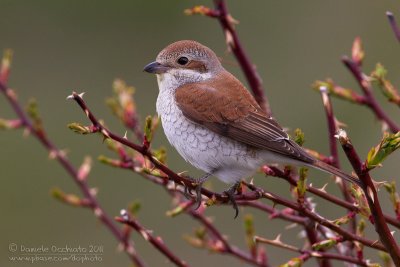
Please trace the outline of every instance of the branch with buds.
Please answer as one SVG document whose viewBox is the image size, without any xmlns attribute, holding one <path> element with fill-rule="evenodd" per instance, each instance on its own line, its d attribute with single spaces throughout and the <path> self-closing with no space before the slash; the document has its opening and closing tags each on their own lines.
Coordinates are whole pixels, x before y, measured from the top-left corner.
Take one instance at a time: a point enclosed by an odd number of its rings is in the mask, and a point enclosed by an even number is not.
<svg viewBox="0 0 400 267">
<path fill-rule="evenodd" d="M 247 53 L 244 49 L 242 44 L 235 29 L 235 25 L 240 23 L 232 17 L 229 11 L 225 0 L 214 0 L 214 9 L 203 6 L 196 6 L 190 9 L 186 9 L 184 14 L 191 15 L 202 15 L 217 19 L 220 23 L 225 36 L 226 43 L 229 49 L 235 56 L 238 61 L 256 100 L 259 104 L 268 114 L 272 115 L 272 113 L 269 102 L 266 96 L 261 77 L 257 71 L 255 65 L 251 62 Z"/>
<path fill-rule="evenodd" d="M 12 51 L 5 51 L 0 69 L 0 91 L 4 96 L 11 106 L 19 119 L 11 120 L 4 129 L 10 129 L 23 128 L 38 140 L 48 152 L 51 159 L 57 160 L 59 163 L 71 177 L 81 191 L 83 198 L 73 195 L 65 193 L 58 189 L 54 189 L 52 193 L 54 197 L 62 201 L 71 205 L 89 208 L 102 223 L 114 236 L 118 241 L 122 243 L 125 251 L 136 266 L 146 266 L 137 253 L 132 242 L 125 238 L 123 233 L 115 224 L 112 219 L 101 206 L 96 198 L 96 190 L 90 188 L 87 182 L 87 177 L 91 168 L 91 160 L 87 157 L 80 168 L 76 169 L 68 159 L 63 151 L 57 148 L 47 136 L 44 129 L 37 107 L 36 102 L 32 101 L 29 103 L 27 112 L 24 111 L 17 99 L 16 92 L 7 86 L 12 57 Z"/>
<path fill-rule="evenodd" d="M 67 126 L 74 132 L 85 135 L 99 133 L 107 147 L 115 153 L 115 158 L 99 156 L 98 161 L 113 167 L 128 170 L 165 189 L 175 207 L 165 213 L 172 218 L 185 213 L 201 225 L 192 234 L 184 236 L 188 243 L 195 247 L 230 256 L 254 266 L 270 266 L 267 250 L 261 243 L 296 252 L 298 256 L 287 261 L 283 266 L 299 266 L 315 258 L 319 266 L 332 266 L 332 259 L 363 266 L 381 266 L 368 260 L 364 247 L 378 251 L 386 267 L 393 263 L 400 267 L 400 251 L 389 227 L 400 228 L 400 198 L 394 182 L 375 183 L 368 172 L 382 165 L 383 160 L 400 147 L 399 126 L 384 110 L 373 94 L 373 86 L 377 85 L 389 102 L 400 106 L 400 95 L 395 87 L 387 78 L 387 72 L 380 63 L 369 77 L 361 71 L 361 66 L 365 55 L 360 39 L 356 38 L 353 45 L 351 58 L 343 58 L 344 63 L 360 86 L 362 93 L 336 85 L 332 80 L 318 81 L 313 85 L 321 95 L 327 121 L 330 156 L 308 149 L 316 157 L 340 169 L 337 143 L 338 139 L 355 172 L 362 182 L 361 188 L 338 181 L 343 198 L 328 193 L 326 185 L 320 189 L 307 182 L 310 178 L 306 169 L 302 168 L 298 171 L 292 167 L 263 166 L 260 173 L 286 181 L 292 197 L 286 198 L 268 191 L 253 182 L 243 181 L 234 196 L 237 203 L 243 209 L 251 208 L 268 215 L 269 220 L 278 219 L 300 227 L 304 233 L 304 246 L 300 248 L 284 243 L 278 238 L 272 240 L 258 236 L 253 216 L 249 214 L 244 215 L 244 229 L 247 248 L 243 249 L 231 242 L 206 214 L 209 208 L 219 205 L 229 205 L 229 197 L 205 188 L 201 188 L 202 202 L 199 210 L 192 210 L 196 198 L 185 199 L 185 187 L 193 191 L 196 186 L 193 181 L 169 168 L 166 162 L 166 149 L 154 149 L 151 144 L 159 122 L 158 117 L 148 116 L 142 128 L 134 99 L 134 88 L 119 79 L 113 83 L 114 96 L 106 101 L 112 112 L 135 137 L 133 142 L 128 132 L 120 135 L 107 128 L 97 118 L 83 99 L 83 94 L 74 92 L 67 98 L 76 102 L 90 121 L 90 125 L 73 122 Z M 128 211 L 124 210 L 114 219 L 123 225 L 120 229 L 97 201 L 97 190 L 89 187 L 87 181 L 92 165 L 91 158 L 86 158 L 78 169 L 70 163 L 65 154 L 52 143 L 45 132 L 36 102 L 30 101 L 27 112 L 21 108 L 14 91 L 8 88 L 7 83 L 11 60 L 11 52 L 6 52 L 0 70 L 0 89 L 18 116 L 14 119 L 0 119 L 0 130 L 25 129 L 41 142 L 53 159 L 57 160 L 72 178 L 82 192 L 82 197 L 64 192 L 60 189 L 53 189 L 52 194 L 56 199 L 69 205 L 90 209 L 111 232 L 136 266 L 145 266 L 130 240 L 132 231 L 137 232 L 158 251 L 176 266 L 189 266 L 188 262 L 181 259 L 160 237 L 156 236 L 143 225 L 138 218 L 138 205 L 133 205 Z M 383 138 L 370 151 L 365 161 L 361 160 L 345 131 L 341 130 L 330 99 L 331 95 L 368 107 L 385 126 Z M 215 9 L 199 6 L 186 10 L 186 14 L 199 14 L 218 19 L 224 31 L 228 46 L 237 58 L 260 105 L 270 112 L 261 82 L 254 66 L 250 61 L 241 44 L 233 25 L 238 22 L 229 14 L 225 0 L 215 0 Z M 320 214 L 310 195 L 314 195 L 331 204 L 344 209 L 340 218 L 329 218 Z M 388 192 L 395 216 L 383 212 L 376 188 L 382 185 Z M 301 146 L 304 142 L 304 133 L 297 129 L 294 140 Z M 374 239 L 365 235 L 366 229 L 373 226 L 378 236 Z M 397 25 L 393 17 L 388 16 L 395 33 Z"/>
</svg>

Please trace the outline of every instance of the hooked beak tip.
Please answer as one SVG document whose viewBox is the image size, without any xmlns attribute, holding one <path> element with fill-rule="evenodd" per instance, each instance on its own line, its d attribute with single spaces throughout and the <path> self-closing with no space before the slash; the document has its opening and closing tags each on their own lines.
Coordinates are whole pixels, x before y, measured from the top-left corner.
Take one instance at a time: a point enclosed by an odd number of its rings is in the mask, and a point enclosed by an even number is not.
<svg viewBox="0 0 400 267">
<path fill-rule="evenodd" d="M 143 71 L 146 72 L 153 74 L 160 74 L 165 73 L 168 69 L 169 68 L 156 61 L 155 61 L 148 64 L 144 67 Z"/>
</svg>

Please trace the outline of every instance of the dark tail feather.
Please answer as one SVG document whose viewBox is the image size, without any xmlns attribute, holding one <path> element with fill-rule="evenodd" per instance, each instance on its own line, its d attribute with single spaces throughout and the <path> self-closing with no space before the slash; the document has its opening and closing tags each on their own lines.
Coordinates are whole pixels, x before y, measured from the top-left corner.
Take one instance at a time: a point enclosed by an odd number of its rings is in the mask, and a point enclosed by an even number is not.
<svg viewBox="0 0 400 267">
<path fill-rule="evenodd" d="M 358 177 L 355 177 L 348 174 L 328 164 L 321 161 L 315 161 L 311 166 L 321 170 L 328 173 L 332 174 L 341 178 L 347 181 L 355 184 L 361 187 L 362 187 L 362 184 Z"/>
</svg>

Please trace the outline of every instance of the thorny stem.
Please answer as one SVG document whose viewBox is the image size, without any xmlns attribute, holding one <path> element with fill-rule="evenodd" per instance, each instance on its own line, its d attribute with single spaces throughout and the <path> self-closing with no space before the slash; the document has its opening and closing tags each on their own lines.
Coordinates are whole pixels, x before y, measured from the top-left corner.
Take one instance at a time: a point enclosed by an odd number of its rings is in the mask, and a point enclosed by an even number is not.
<svg viewBox="0 0 400 267">
<path fill-rule="evenodd" d="M 238 201 L 246 200 L 247 201 L 257 200 L 261 198 L 269 199 L 276 204 L 280 204 L 286 207 L 288 207 L 299 212 L 303 211 L 305 216 L 343 236 L 344 239 L 351 241 L 357 241 L 369 247 L 384 251 L 387 251 L 381 243 L 364 238 L 347 231 L 329 221 L 313 211 L 309 210 L 305 210 L 297 203 L 285 199 L 279 196 L 266 191 L 249 183 L 243 182 L 251 191 L 236 195 L 235 198 Z M 71 96 L 78 104 L 93 124 L 94 126 L 98 127 L 99 131 L 103 133 L 104 136 L 112 139 L 137 151 L 150 160 L 155 166 L 158 169 L 165 173 L 170 179 L 179 184 L 185 184 L 190 188 L 194 189 L 194 185 L 187 179 L 180 176 L 163 164 L 158 161 L 151 153 L 149 150 L 143 149 L 143 147 L 133 143 L 127 139 L 111 132 L 99 123 L 99 122 L 88 108 L 85 102 L 75 91 Z M 201 193 L 211 199 L 215 199 L 224 203 L 228 202 L 227 196 L 202 188 Z"/>
<path fill-rule="evenodd" d="M 387 11 L 386 14 L 388 18 L 389 22 L 390 25 L 395 35 L 395 36 L 400 43 L 400 30 L 398 26 L 395 18 L 392 12 Z"/>
<path fill-rule="evenodd" d="M 373 221 L 375 229 L 378 234 L 381 241 L 390 255 L 393 261 L 396 266 L 400 266 L 400 250 L 390 231 L 389 227 L 387 225 L 380 205 L 378 196 L 375 187 L 374 183 L 365 165 L 361 161 L 355 149 L 351 143 L 349 138 L 344 135 L 339 135 L 339 140 L 345 153 L 348 159 L 357 175 L 363 184 L 362 188 L 366 197 L 373 217 Z"/>
<path fill-rule="evenodd" d="M 127 214 L 124 214 L 120 217 L 116 217 L 115 219 L 119 222 L 128 225 L 137 231 L 145 240 L 149 242 L 172 262 L 177 266 L 184 267 L 188 267 L 189 265 L 184 261 L 178 257 L 165 245 L 163 241 L 160 237 L 156 237 L 148 230 L 141 225 L 138 220 L 132 217 Z"/>
<path fill-rule="evenodd" d="M 283 243 L 279 240 L 271 240 L 267 239 L 257 236 L 254 237 L 255 242 L 263 243 L 275 246 L 281 248 L 289 250 L 300 253 L 306 257 L 302 257 L 302 259 L 306 260 L 310 258 L 310 257 L 314 257 L 318 259 L 330 259 L 342 261 L 356 264 L 360 266 L 364 266 L 367 267 L 369 266 L 367 261 L 353 257 L 339 254 L 329 253 L 330 252 L 315 251 L 302 249 L 289 245 Z"/>
<path fill-rule="evenodd" d="M 233 20 L 229 13 L 225 0 L 214 0 L 214 4 L 216 9 L 216 16 L 211 16 L 218 19 L 221 25 L 224 32 L 227 43 L 229 47 L 237 59 L 244 73 L 256 100 L 262 108 L 267 114 L 272 115 L 272 113 L 269 102 L 265 95 L 262 81 L 256 69 L 255 65 L 252 64 L 241 43 L 238 36 L 233 24 L 232 20 Z"/>
<path fill-rule="evenodd" d="M 185 206 L 184 211 L 189 215 L 200 222 L 202 224 L 216 237 L 222 242 L 223 240 L 229 245 L 231 249 L 224 252 L 227 252 L 233 256 L 246 261 L 260 267 L 268 265 L 251 257 L 251 255 L 243 251 L 236 247 L 229 244 L 221 233 L 212 224 L 205 216 L 201 214 L 197 211 L 191 210 L 195 200 L 190 200 Z M 165 190 L 173 196 L 177 193 L 184 195 L 184 190 L 181 188 L 167 186 L 165 178 L 156 177 L 146 173 L 142 172 L 137 172 L 133 166 L 121 165 L 120 168 L 128 169 L 132 171 L 137 173 L 146 179 L 154 183 L 164 187 Z M 251 206 L 258 209 L 269 212 L 273 212 L 274 209 L 262 203 L 253 201 L 238 201 L 236 204 L 246 206 Z M 282 215 L 277 217 L 293 222 L 300 223 L 306 219 L 297 216 L 281 214 Z"/>
<path fill-rule="evenodd" d="M 332 160 L 331 165 L 332 165 L 340 170 L 340 165 L 338 152 L 337 141 L 335 137 L 337 130 L 336 119 L 334 115 L 333 108 L 328 92 L 326 87 L 321 87 L 320 89 L 321 95 L 326 117 L 326 119 L 328 126 L 328 132 L 329 144 L 330 152 Z M 353 203 L 354 201 L 349 191 L 347 182 L 341 179 L 340 184 L 340 188 L 344 197 L 347 202 Z M 354 234 L 356 231 L 357 221 L 355 217 L 350 223 L 350 228 Z M 349 245 L 348 255 L 352 255 L 352 248 L 354 248 L 354 245 Z M 348 210 L 351 211 L 351 209 Z"/>
<path fill-rule="evenodd" d="M 347 231 L 316 213 L 310 210 L 304 209 L 297 203 L 288 200 L 274 194 L 266 191 L 253 185 L 246 183 L 246 187 L 247 186 L 261 197 L 272 201 L 276 204 L 280 204 L 287 207 L 300 212 L 301 210 L 305 216 L 322 225 L 326 227 L 343 236 L 345 240 L 353 241 L 357 241 L 369 247 L 384 251 L 386 251 L 385 247 L 379 242 L 366 239 L 367 238 L 357 236 L 357 235 Z"/>
<path fill-rule="evenodd" d="M 267 267 L 267 265 L 260 262 L 255 259 L 249 254 L 244 252 L 238 248 L 230 244 L 226 239 L 212 223 L 205 216 L 198 212 L 193 210 L 188 210 L 189 214 L 194 218 L 201 222 L 208 231 L 216 238 L 221 242 L 222 242 L 224 251 L 229 254 L 232 254 L 246 262 L 253 264 L 258 266 Z"/>
<path fill-rule="evenodd" d="M 125 250 L 131 259 L 133 263 L 140 267 L 142 266 L 146 266 L 135 250 L 132 243 L 126 240 L 123 233 L 115 224 L 98 202 L 96 198 L 91 192 L 86 180 L 80 178 L 79 180 L 78 171 L 64 155 L 48 138 L 43 131 L 39 131 L 35 128 L 30 120 L 17 100 L 13 90 L 8 88 L 6 84 L 0 81 L 0 90 L 4 95 L 21 121 L 22 125 L 39 140 L 42 145 L 49 151 L 73 179 L 89 203 L 89 207 L 104 225 L 107 227 L 117 240 L 123 244 Z"/>
<path fill-rule="evenodd" d="M 378 119 L 387 124 L 390 130 L 394 133 L 400 131 L 400 127 L 388 116 L 379 104 L 376 99 L 372 93 L 372 90 L 370 82 L 367 77 L 362 71 L 359 65 L 351 59 L 345 56 L 341 59 L 345 65 L 350 71 L 356 80 L 363 91 L 367 101 L 366 103 L 371 109 L 375 114 Z"/>
<path fill-rule="evenodd" d="M 346 201 L 339 198 L 331 194 L 326 193 L 324 190 L 318 189 L 314 187 L 307 186 L 306 190 L 313 194 L 337 205 L 347 209 L 359 213 L 359 208 L 351 202 Z M 294 186 L 296 185 L 296 180 L 290 173 L 286 173 L 278 168 L 273 166 L 264 166 L 263 169 L 265 174 L 270 176 L 282 178 Z M 384 214 L 385 220 L 392 225 L 400 229 L 400 222 L 395 217 Z"/>
</svg>

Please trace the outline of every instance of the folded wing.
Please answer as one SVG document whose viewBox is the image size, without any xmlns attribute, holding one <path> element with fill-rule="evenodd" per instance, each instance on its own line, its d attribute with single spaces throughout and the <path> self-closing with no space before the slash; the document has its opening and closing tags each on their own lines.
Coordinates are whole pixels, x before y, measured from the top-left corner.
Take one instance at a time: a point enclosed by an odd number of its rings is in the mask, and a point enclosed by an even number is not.
<svg viewBox="0 0 400 267">
<path fill-rule="evenodd" d="M 269 150 L 287 157 L 307 163 L 311 163 L 316 161 L 294 142 L 290 140 L 287 134 L 273 118 L 266 115 L 246 88 L 232 75 L 227 72 L 225 72 L 216 79 L 183 85 L 177 89 L 175 96 L 178 105 L 185 117 L 217 133 L 255 148 Z"/>
</svg>

